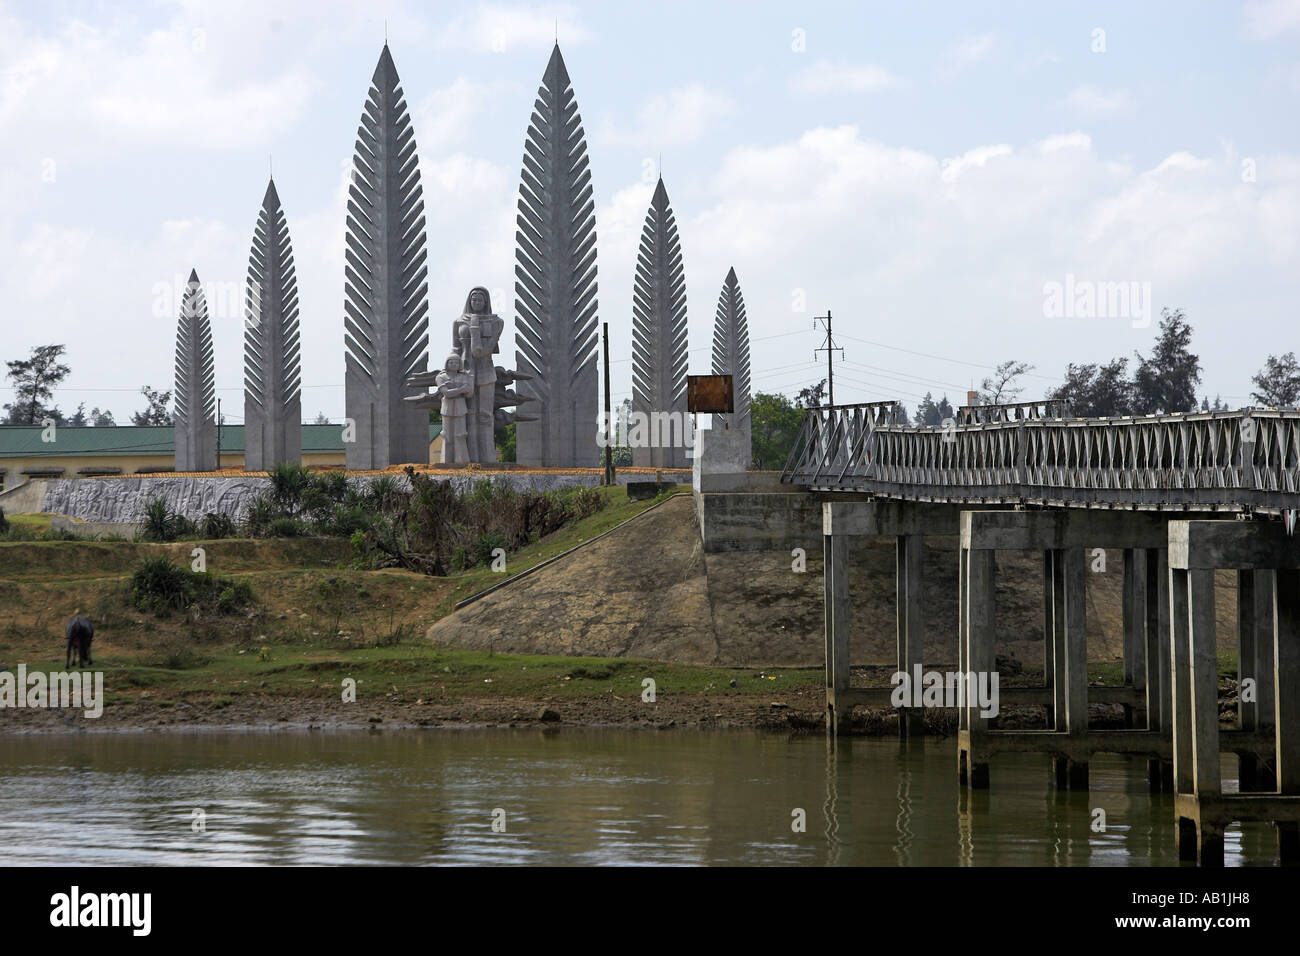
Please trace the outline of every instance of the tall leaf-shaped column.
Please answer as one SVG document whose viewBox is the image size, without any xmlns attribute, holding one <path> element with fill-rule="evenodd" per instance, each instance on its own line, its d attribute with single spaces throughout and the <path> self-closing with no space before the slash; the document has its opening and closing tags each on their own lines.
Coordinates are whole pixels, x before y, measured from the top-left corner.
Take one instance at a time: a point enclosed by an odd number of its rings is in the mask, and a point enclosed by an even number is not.
<svg viewBox="0 0 1300 956">
<path fill-rule="evenodd" d="M 404 384 L 410 375 L 427 371 L 428 319 L 425 220 L 414 133 L 391 54 L 386 44 L 374 73 L 369 95 L 360 119 L 347 210 L 345 285 L 345 408 L 350 427 L 344 430 L 346 461 L 348 469 L 377 469 L 396 464 L 429 462 L 428 413 L 402 399 L 424 391 Z"/>
<path fill-rule="evenodd" d="M 182 300 L 178 322 L 175 359 L 175 413 L 174 424 L 175 446 L 175 471 L 180 472 L 211 471 L 215 469 L 215 377 L 211 328 L 206 302 L 196 270 L 192 270 Z"/>
<path fill-rule="evenodd" d="M 299 313 L 295 269 L 287 222 L 273 181 L 268 184 L 256 226 L 250 255 L 246 299 L 244 435 L 245 471 L 268 471 L 281 462 L 296 463 L 301 462 L 301 423 Z"/>
<path fill-rule="evenodd" d="M 729 427 L 750 433 L 750 353 L 745 304 L 733 266 L 728 272 L 721 291 L 716 314 L 712 354 L 712 370 L 715 375 L 731 375 L 733 379 L 734 413 L 729 416 L 714 416 L 713 428 L 723 427 L 723 419 Z"/>
<path fill-rule="evenodd" d="M 686 384 L 687 370 L 687 315 L 684 267 L 675 221 L 662 178 L 658 182 L 643 227 L 634 282 L 633 309 L 633 381 L 632 412 L 645 416 L 642 420 L 649 423 L 645 441 L 637 441 L 635 421 L 631 429 L 634 466 L 683 468 L 687 465 L 684 437 L 678 433 L 687 420 Z M 672 426 L 671 437 L 665 423 Z"/>
<path fill-rule="evenodd" d="M 519 421 L 516 426 L 517 459 L 520 463 L 547 466 L 596 466 L 599 456 L 596 441 L 598 423 L 596 238 L 593 193 L 583 128 L 567 70 L 557 44 L 553 50 L 540 87 L 525 142 L 517 220 L 516 281 L 516 337 L 518 370 L 533 377 L 519 384 L 518 394 L 538 399 L 526 412 L 537 421 Z"/>
</svg>

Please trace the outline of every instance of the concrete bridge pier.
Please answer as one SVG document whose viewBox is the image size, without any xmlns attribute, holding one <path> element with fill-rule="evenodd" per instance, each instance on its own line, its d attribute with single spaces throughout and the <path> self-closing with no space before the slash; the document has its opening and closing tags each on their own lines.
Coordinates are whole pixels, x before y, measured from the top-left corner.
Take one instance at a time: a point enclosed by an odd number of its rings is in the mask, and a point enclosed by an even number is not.
<svg viewBox="0 0 1300 956">
<path fill-rule="evenodd" d="M 992 557 L 996 550 L 1035 550 L 1044 553 L 1045 663 L 1050 656 L 1049 674 L 1052 723 L 1047 730 L 1000 730 L 989 726 L 969 700 L 958 721 L 959 781 L 970 787 L 988 786 L 988 758 L 999 752 L 1039 752 L 1053 756 L 1057 785 L 1063 789 L 1088 789 L 1090 755 L 1100 752 L 1124 753 L 1167 761 L 1171 752 L 1168 732 L 1159 729 L 1162 697 L 1168 681 L 1159 669 L 1160 619 L 1150 609 L 1158 604 L 1159 586 L 1150 569 L 1160 569 L 1167 531 L 1163 517 L 1149 513 L 1073 509 L 1045 511 L 966 511 L 961 515 L 961 669 L 990 672 L 995 669 Z M 1120 688 L 1087 686 L 1086 588 L 1090 552 L 1098 548 L 1117 548 L 1130 553 L 1124 571 L 1130 587 L 1125 617 L 1130 681 Z M 1157 725 L 1141 729 L 1110 731 L 1088 729 L 1089 700 L 1136 707 L 1146 704 Z M 1018 699 L 1014 688 L 1001 695 L 1003 702 Z"/>
<path fill-rule="evenodd" d="M 853 688 L 850 681 L 850 655 L 852 609 L 849 581 L 852 541 L 862 537 L 894 537 L 896 541 L 896 584 L 897 670 L 912 675 L 923 665 L 925 627 L 923 559 L 925 537 L 958 534 L 961 506 L 946 504 L 859 499 L 823 503 L 823 517 L 827 716 L 828 733 L 837 734 L 848 730 L 852 709 L 859 705 L 890 706 L 893 687 Z M 899 735 L 904 739 L 924 733 L 923 708 L 913 706 L 899 707 Z"/>
<path fill-rule="evenodd" d="M 1139 691 L 1145 691 L 1146 681 L 1145 608 L 1147 598 L 1145 569 L 1147 557 L 1147 550 L 1138 548 L 1123 548 L 1122 590 L 1123 684 Z M 1134 705 L 1127 703 L 1123 705 L 1125 728 L 1134 728 Z"/>
<path fill-rule="evenodd" d="M 1227 522 L 1190 520 L 1170 522 L 1169 543 L 1171 644 L 1173 663 L 1173 746 L 1175 786 L 1175 817 L 1180 858 L 1208 865 L 1223 865 L 1223 831 L 1231 822 L 1264 821 L 1276 824 L 1279 855 L 1284 863 L 1300 862 L 1300 695 L 1281 691 L 1300 686 L 1300 540 L 1287 535 L 1280 521 Z M 1218 568 L 1272 572 L 1273 620 L 1272 644 L 1273 730 L 1276 782 L 1272 792 L 1222 793 L 1214 575 Z M 1236 730 L 1230 749 L 1257 750 L 1266 737 L 1259 731 Z M 1252 620 L 1256 668 L 1260 660 L 1258 617 Z M 1252 599 L 1250 614 L 1259 609 Z"/>
<path fill-rule="evenodd" d="M 851 537 L 844 533 L 832 533 L 829 518 L 824 536 L 824 578 L 827 708 L 827 732 L 832 736 L 848 731 L 853 706 L 850 697 L 850 640 L 852 624 L 852 604 L 849 585 L 851 565 Z M 832 505 L 826 504 L 828 512 Z"/>
<path fill-rule="evenodd" d="M 1274 579 L 1272 570 L 1237 570 L 1238 603 L 1237 627 L 1238 639 L 1238 729 L 1243 732 L 1266 734 L 1271 732 L 1274 724 L 1273 675 L 1273 596 Z M 1270 791 L 1276 788 L 1275 764 L 1253 750 L 1237 749 L 1240 791 Z M 1243 691 L 1241 684 L 1247 678 L 1253 681 L 1253 700 L 1245 700 L 1251 694 Z"/>
<path fill-rule="evenodd" d="M 1170 684 L 1171 666 L 1169 633 L 1168 560 L 1167 547 L 1145 549 L 1144 567 L 1145 579 L 1144 626 L 1146 661 L 1152 678 L 1146 682 L 1146 708 L 1147 728 L 1167 738 L 1171 734 L 1172 718 L 1172 700 Z M 1148 759 L 1148 773 L 1151 792 L 1173 792 L 1173 770 L 1172 759 L 1153 757 Z"/>
</svg>

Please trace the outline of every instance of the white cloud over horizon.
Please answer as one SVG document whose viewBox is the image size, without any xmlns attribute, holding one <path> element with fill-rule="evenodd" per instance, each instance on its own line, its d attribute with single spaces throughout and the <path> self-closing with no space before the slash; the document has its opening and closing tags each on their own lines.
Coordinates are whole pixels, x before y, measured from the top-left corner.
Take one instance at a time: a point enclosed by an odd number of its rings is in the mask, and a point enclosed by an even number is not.
<svg viewBox="0 0 1300 956">
<path fill-rule="evenodd" d="M 723 67 L 711 70 L 692 49 L 655 80 L 605 60 L 611 28 L 589 7 L 464 4 L 444 24 L 403 2 L 363 13 L 338 0 L 326 10 L 338 23 L 315 28 L 308 3 L 276 7 L 277 28 L 250 2 L 224 20 L 211 2 L 162 5 L 163 20 L 145 27 L 126 15 L 34 25 L 0 4 L 0 277 L 10 318 L 0 324 L 0 359 L 19 358 L 33 345 L 66 341 L 73 373 L 55 400 L 64 408 L 110 404 L 120 421 L 139 404 L 139 385 L 170 388 L 174 318 L 153 315 L 153 288 L 197 266 L 204 283 L 241 284 L 270 150 L 294 245 L 302 304 L 305 415 L 342 414 L 342 244 L 350 147 L 378 43 L 342 48 L 338 31 L 375 30 L 389 16 L 419 146 L 428 222 L 431 361 L 469 286 L 482 283 L 512 328 L 515 216 L 524 127 L 559 15 L 561 36 L 587 131 L 596 196 L 600 316 L 612 329 L 614 391 L 627 392 L 632 272 L 653 181 L 643 180 L 643 161 L 664 149 L 687 273 L 693 373 L 707 367 L 714 306 L 726 269 L 735 266 L 749 307 L 757 389 L 813 378 L 811 317 L 833 307 L 851 361 L 876 368 L 846 375 L 844 396 L 855 400 L 958 391 L 996 362 L 1015 357 L 1038 366 L 1030 390 L 1060 378 L 1067 361 L 1094 361 L 1148 350 L 1155 329 L 1042 318 L 1042 285 L 1069 275 L 1100 281 L 1150 281 L 1158 305 L 1186 308 L 1208 376 L 1202 391 L 1244 394 L 1266 354 L 1296 350 L 1292 304 L 1300 294 L 1300 147 L 1217 119 L 1167 125 L 1150 78 L 1101 75 L 1096 59 L 1070 73 L 1064 60 L 1034 78 L 1039 101 L 961 100 L 966 88 L 999 70 L 1020 77 L 1023 47 L 990 26 L 934 43 L 963 82 L 930 84 L 933 52 L 911 73 L 884 66 L 877 49 L 847 58 L 810 30 L 815 59 L 789 66 L 788 30 L 772 41 L 772 58 L 700 43 Z M 236 315 L 216 326 L 218 381 L 230 421 L 241 417 L 242 347 Z M 1287 37 L 1286 8 L 1261 7 L 1258 22 Z M 288 56 L 270 53 L 285 30 L 301 41 Z M 970 106 L 991 103 L 1015 114 L 1015 125 Z M 1242 182 L 1244 156 L 1256 163 L 1257 181 Z M 903 111 L 922 113 L 920 125 L 898 126 Z M 57 181 L 41 180 L 45 160 L 55 162 Z M 943 364 L 896 349 L 944 355 Z M 499 34 L 507 37 L 504 54 L 489 49 Z M 202 52 L 189 46 L 202 22 Z"/>
</svg>

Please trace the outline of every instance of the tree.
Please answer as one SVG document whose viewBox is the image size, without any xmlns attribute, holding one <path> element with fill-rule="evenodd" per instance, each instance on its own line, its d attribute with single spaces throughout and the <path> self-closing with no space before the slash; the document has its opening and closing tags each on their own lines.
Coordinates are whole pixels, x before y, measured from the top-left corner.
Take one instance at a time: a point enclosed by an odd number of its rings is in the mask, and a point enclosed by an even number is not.
<svg viewBox="0 0 1300 956">
<path fill-rule="evenodd" d="M 804 388 L 798 392 L 795 401 L 795 405 L 804 409 L 823 406 L 826 397 L 827 385 L 827 379 L 823 378 L 817 385 Z"/>
<path fill-rule="evenodd" d="M 141 388 L 141 393 L 145 396 L 147 403 L 146 409 L 132 414 L 132 424 L 138 426 L 148 426 L 169 425 L 173 424 L 173 419 L 167 408 L 171 400 L 172 395 L 171 391 L 161 392 L 146 385 Z"/>
<path fill-rule="evenodd" d="M 914 423 L 918 425 L 938 424 L 937 407 L 932 397 L 932 393 L 927 392 L 917 407 L 914 417 Z"/>
<path fill-rule="evenodd" d="M 1133 383 L 1133 411 L 1137 414 L 1158 414 L 1194 411 L 1197 407 L 1195 391 L 1201 375 L 1199 358 L 1189 348 L 1192 331 L 1182 311 L 1165 308 L 1162 312 L 1161 331 L 1150 358 L 1145 358 L 1136 352 L 1138 364 Z"/>
<path fill-rule="evenodd" d="M 1258 390 L 1251 393 L 1252 399 L 1265 407 L 1294 407 L 1300 399 L 1300 369 L 1294 352 L 1288 352 L 1279 358 L 1272 355 L 1268 356 L 1264 368 L 1251 379 Z"/>
<path fill-rule="evenodd" d="M 327 425 L 331 423 L 328 417 L 322 412 L 318 412 L 318 414 L 313 421 L 313 424 L 322 425 Z"/>
<path fill-rule="evenodd" d="M 58 422 L 63 422 L 63 416 L 56 406 L 47 407 L 43 403 L 52 399 L 54 390 L 70 372 L 70 368 L 58 361 L 66 350 L 64 345 L 48 345 L 33 348 L 29 359 L 8 361 L 8 376 L 15 384 L 15 402 L 4 406 L 8 414 L 8 424 L 40 424 L 44 418 L 51 418 Z"/>
<path fill-rule="evenodd" d="M 76 412 L 67 420 L 67 424 L 71 426 L 86 426 L 89 422 L 85 411 L 84 402 L 78 404 Z"/>
<path fill-rule="evenodd" d="M 945 394 L 940 400 L 936 408 L 939 420 L 936 424 L 942 425 L 945 420 L 955 420 L 956 416 L 956 412 L 954 408 L 950 403 Z"/>
<path fill-rule="evenodd" d="M 1128 359 L 1118 358 L 1108 363 L 1068 364 L 1064 384 L 1048 394 L 1048 400 L 1067 403 L 1071 415 L 1078 417 L 1118 416 L 1132 413 L 1132 386 L 1126 375 Z"/>
<path fill-rule="evenodd" d="M 513 421 L 503 426 L 495 429 L 494 436 L 499 462 L 516 462 L 516 425 Z M 601 462 L 603 465 L 603 448 L 601 454 Z"/>
<path fill-rule="evenodd" d="M 931 395 L 928 391 L 918 406 L 913 420 L 916 425 L 941 426 L 945 419 L 956 419 L 955 411 L 945 395 L 936 404 Z"/>
<path fill-rule="evenodd" d="M 765 470 L 782 469 L 793 448 L 795 440 L 804 420 L 804 410 L 782 394 L 757 393 L 752 397 L 751 406 L 752 449 L 756 469 Z"/>
<path fill-rule="evenodd" d="M 98 427 L 108 427 L 115 426 L 115 422 L 114 417 L 111 412 L 106 410 L 102 411 L 96 406 L 90 414 L 91 425 Z"/>
<path fill-rule="evenodd" d="M 998 365 L 993 375 L 982 380 L 979 396 L 980 404 L 1002 404 L 1015 402 L 1024 388 L 1015 384 L 1017 379 L 1035 367 L 1026 363 L 1009 360 Z"/>
</svg>

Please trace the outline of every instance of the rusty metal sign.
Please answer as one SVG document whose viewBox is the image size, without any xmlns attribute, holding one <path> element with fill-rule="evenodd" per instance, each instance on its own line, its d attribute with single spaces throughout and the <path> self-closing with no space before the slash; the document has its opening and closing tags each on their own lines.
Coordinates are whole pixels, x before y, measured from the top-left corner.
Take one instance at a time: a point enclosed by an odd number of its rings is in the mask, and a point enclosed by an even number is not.
<svg viewBox="0 0 1300 956">
<path fill-rule="evenodd" d="M 688 375 L 687 388 L 688 411 L 692 413 L 734 413 L 733 377 L 729 375 Z"/>
</svg>

